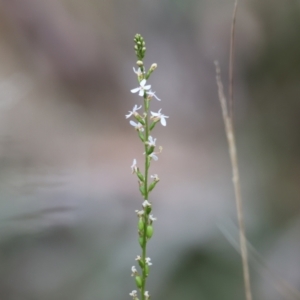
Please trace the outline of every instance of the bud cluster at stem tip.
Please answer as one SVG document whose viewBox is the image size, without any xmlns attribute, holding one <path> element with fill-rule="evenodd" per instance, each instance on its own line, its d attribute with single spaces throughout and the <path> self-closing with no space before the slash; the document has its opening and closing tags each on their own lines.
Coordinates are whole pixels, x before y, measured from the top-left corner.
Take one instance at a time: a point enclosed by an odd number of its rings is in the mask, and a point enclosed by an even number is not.
<svg viewBox="0 0 300 300">
<path fill-rule="evenodd" d="M 142 61 L 144 58 L 146 50 L 145 43 L 144 39 L 143 38 L 140 34 L 136 34 L 134 38 L 135 46 L 134 45 L 136 55 L 138 59 L 138 60 Z"/>
</svg>

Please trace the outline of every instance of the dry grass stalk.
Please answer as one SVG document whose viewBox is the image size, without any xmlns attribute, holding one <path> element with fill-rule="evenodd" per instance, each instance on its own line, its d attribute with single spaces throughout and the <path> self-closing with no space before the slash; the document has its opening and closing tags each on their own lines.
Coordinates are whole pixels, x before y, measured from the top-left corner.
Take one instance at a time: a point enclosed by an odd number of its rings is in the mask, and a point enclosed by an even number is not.
<svg viewBox="0 0 300 300">
<path fill-rule="evenodd" d="M 233 180 L 234 189 L 236 202 L 239 231 L 240 244 L 243 270 L 245 289 L 246 296 L 246 300 L 252 300 L 252 294 L 251 292 L 250 277 L 248 260 L 247 247 L 247 243 L 245 233 L 244 216 L 243 218 L 242 199 L 240 185 L 239 173 L 237 153 L 236 146 L 234 130 L 233 125 L 233 120 L 228 111 L 227 102 L 224 93 L 223 85 L 221 79 L 220 68 L 217 62 L 215 62 L 216 66 L 216 77 L 218 88 L 219 99 L 220 101 L 227 139 L 232 168 L 233 176 L 232 180 Z"/>
</svg>

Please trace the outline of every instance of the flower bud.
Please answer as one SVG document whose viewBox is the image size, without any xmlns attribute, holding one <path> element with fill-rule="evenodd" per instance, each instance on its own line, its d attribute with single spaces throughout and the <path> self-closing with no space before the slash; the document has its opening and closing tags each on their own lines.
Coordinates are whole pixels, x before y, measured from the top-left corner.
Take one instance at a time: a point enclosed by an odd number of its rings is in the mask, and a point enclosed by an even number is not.
<svg viewBox="0 0 300 300">
<path fill-rule="evenodd" d="M 146 276 L 150 275 L 149 274 L 150 269 L 148 265 L 146 264 L 145 266 Z"/>
<path fill-rule="evenodd" d="M 139 138 L 140 138 L 143 143 L 145 140 L 144 134 L 140 131 L 138 131 Z"/>
<path fill-rule="evenodd" d="M 153 181 L 150 185 L 148 189 L 149 192 L 153 190 L 156 185 L 159 181 Z"/>
<path fill-rule="evenodd" d="M 154 151 L 155 147 L 153 146 L 149 147 L 149 148 L 147 152 L 147 155 L 149 155 Z"/>
<path fill-rule="evenodd" d="M 150 68 L 151 73 L 152 72 L 157 68 L 157 64 L 155 63 L 153 63 Z"/>
<path fill-rule="evenodd" d="M 144 177 L 139 170 L 138 168 L 136 172 L 136 173 L 139 179 L 143 184 L 144 181 Z"/>
<path fill-rule="evenodd" d="M 135 279 L 137 287 L 140 288 L 142 287 L 142 278 L 140 276 L 136 276 Z"/>
<path fill-rule="evenodd" d="M 144 238 L 143 237 L 139 237 L 139 243 L 142 248 L 144 243 Z"/>
<path fill-rule="evenodd" d="M 139 60 L 135 63 L 140 67 L 144 66 L 143 65 L 143 61 Z"/>
<path fill-rule="evenodd" d="M 142 218 L 139 218 L 138 224 L 138 228 L 141 233 L 144 229 L 144 222 Z"/>
<path fill-rule="evenodd" d="M 149 214 L 151 213 L 152 209 L 152 207 L 151 206 L 147 206 L 145 209 L 146 213 Z"/>
<path fill-rule="evenodd" d="M 157 123 L 159 122 L 157 120 L 156 122 L 152 122 L 149 128 L 150 128 L 150 131 L 152 131 Z"/>
<path fill-rule="evenodd" d="M 140 123 L 145 126 L 145 122 L 142 116 L 141 116 L 137 113 L 134 114 L 135 119 L 139 121 L 139 123 Z"/>
<path fill-rule="evenodd" d="M 143 197 L 145 194 L 145 189 L 144 185 L 140 185 L 139 189 Z"/>
<path fill-rule="evenodd" d="M 150 239 L 152 237 L 153 233 L 153 226 L 152 225 L 148 225 L 147 227 L 146 234 L 148 239 Z"/>
</svg>

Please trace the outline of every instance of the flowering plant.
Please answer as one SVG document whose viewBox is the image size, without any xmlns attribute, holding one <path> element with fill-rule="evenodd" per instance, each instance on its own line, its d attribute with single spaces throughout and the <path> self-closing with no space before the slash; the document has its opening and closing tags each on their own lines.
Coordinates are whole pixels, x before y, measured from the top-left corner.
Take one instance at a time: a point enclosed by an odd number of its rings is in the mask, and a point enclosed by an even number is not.
<svg viewBox="0 0 300 300">
<path fill-rule="evenodd" d="M 152 182 L 149 182 L 149 171 L 152 160 L 158 161 L 158 154 L 162 152 L 162 147 L 159 147 L 159 151 L 155 152 L 156 144 L 156 138 L 153 138 L 150 134 L 159 121 L 162 126 L 166 126 L 168 116 L 161 114 L 161 109 L 157 112 L 150 111 L 150 104 L 152 99 L 160 100 L 151 89 L 151 85 L 147 85 L 147 81 L 153 72 L 157 68 L 157 64 L 152 64 L 148 71 L 145 70 L 143 59 L 146 51 L 145 42 L 143 38 L 140 34 L 136 34 L 134 40 L 135 45 L 134 47 L 138 61 L 137 60 L 138 69 L 133 68 L 134 73 L 137 75 L 139 86 L 131 90 L 132 93 L 136 93 L 143 98 L 143 106 L 144 111 L 141 115 L 137 112 L 143 107 L 135 105 L 131 111 L 126 115 L 127 119 L 132 117 L 136 120 L 130 120 L 129 124 L 136 129 L 138 135 L 144 146 L 145 163 L 144 164 L 144 172 L 142 173 L 137 165 L 137 161 L 135 158 L 131 166 L 132 173 L 138 177 L 139 190 L 143 198 L 142 209 L 136 211 L 138 219 L 138 228 L 139 242 L 142 254 L 138 255 L 135 260 L 137 261 L 140 268 L 140 272 L 133 265 L 131 270 L 140 294 L 141 300 L 146 300 L 150 299 L 149 293 L 146 289 L 146 280 L 149 274 L 149 269 L 152 264 L 150 257 L 147 257 L 147 244 L 153 234 L 153 223 L 156 219 L 152 214 L 152 204 L 149 198 L 149 194 L 160 180 L 157 174 L 150 176 Z M 139 300 L 137 291 L 133 290 L 129 295 L 135 300 Z"/>
</svg>

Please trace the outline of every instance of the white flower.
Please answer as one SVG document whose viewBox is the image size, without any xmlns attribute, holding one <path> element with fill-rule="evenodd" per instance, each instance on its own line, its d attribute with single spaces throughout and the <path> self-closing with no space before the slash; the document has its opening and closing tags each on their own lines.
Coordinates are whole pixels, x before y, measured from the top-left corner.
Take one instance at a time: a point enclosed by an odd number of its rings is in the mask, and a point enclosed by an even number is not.
<svg viewBox="0 0 300 300">
<path fill-rule="evenodd" d="M 135 74 L 137 74 L 138 77 L 142 75 L 143 75 L 143 71 L 142 73 L 140 66 L 137 70 L 133 67 L 133 70 Z"/>
<path fill-rule="evenodd" d="M 152 264 L 151 259 L 152 258 L 148 257 L 146 259 L 146 264 L 149 266 L 153 265 Z"/>
<path fill-rule="evenodd" d="M 138 255 L 135 260 L 138 261 L 140 261 L 141 260 L 141 256 Z"/>
<path fill-rule="evenodd" d="M 132 266 L 131 271 L 132 271 L 132 275 L 130 276 L 134 276 L 138 275 L 138 274 L 137 270 L 135 266 Z"/>
<path fill-rule="evenodd" d="M 137 162 L 135 158 L 133 161 L 133 164 L 131 166 L 132 174 L 136 173 L 137 171 L 137 165 L 136 167 Z"/>
<path fill-rule="evenodd" d="M 151 100 L 152 97 L 154 97 L 159 101 L 161 101 L 161 99 L 157 97 L 155 93 L 157 93 L 150 90 L 151 91 L 147 92 L 147 94 Z"/>
<path fill-rule="evenodd" d="M 149 136 L 148 139 L 148 145 L 151 146 L 155 147 L 156 146 L 155 142 L 156 144 L 156 137 L 154 140 L 152 136 Z"/>
<path fill-rule="evenodd" d="M 162 114 L 161 113 L 161 108 L 157 113 L 153 112 L 151 112 L 151 119 L 155 120 L 153 121 L 160 120 L 161 124 L 161 125 L 166 126 L 166 118 L 170 118 L 169 117 Z"/>
<path fill-rule="evenodd" d="M 144 210 L 138 211 L 140 210 L 135 210 L 135 212 L 136 212 L 138 217 L 140 217 L 144 214 Z"/>
<path fill-rule="evenodd" d="M 134 290 L 130 293 L 129 294 L 131 297 L 136 298 L 137 296 L 137 292 L 138 291 Z"/>
<path fill-rule="evenodd" d="M 156 218 L 151 214 L 150 213 L 149 218 L 152 222 L 157 220 L 157 218 Z"/>
<path fill-rule="evenodd" d="M 158 159 L 157 155 L 153 152 L 148 156 L 151 158 L 155 161 L 159 160 Z"/>
<path fill-rule="evenodd" d="M 150 177 L 155 181 L 159 181 L 160 180 L 157 174 L 152 175 Z"/>
<path fill-rule="evenodd" d="M 139 92 L 139 96 L 143 97 L 144 95 L 145 90 L 149 90 L 151 87 L 151 85 L 145 85 L 146 83 L 146 79 L 143 79 L 140 83 L 140 87 L 138 87 L 134 89 L 131 90 L 132 93 L 136 93 Z"/>
<path fill-rule="evenodd" d="M 143 132 L 144 130 L 143 125 L 140 123 L 139 122 L 137 123 L 132 120 L 130 120 L 130 125 L 134 127 L 135 127 L 136 130 Z"/>
<path fill-rule="evenodd" d="M 145 296 L 147 300 L 148 298 L 149 300 L 150 296 L 148 291 L 145 291 L 144 296 Z"/>
<path fill-rule="evenodd" d="M 134 106 L 132 111 L 131 112 L 130 110 L 128 115 L 126 115 L 126 119 L 132 116 L 133 115 L 135 115 L 137 110 L 139 110 L 142 106 L 139 107 L 136 105 Z"/>
<path fill-rule="evenodd" d="M 145 200 L 142 205 L 144 207 L 151 207 L 151 203 L 148 202 L 148 200 Z"/>
</svg>

